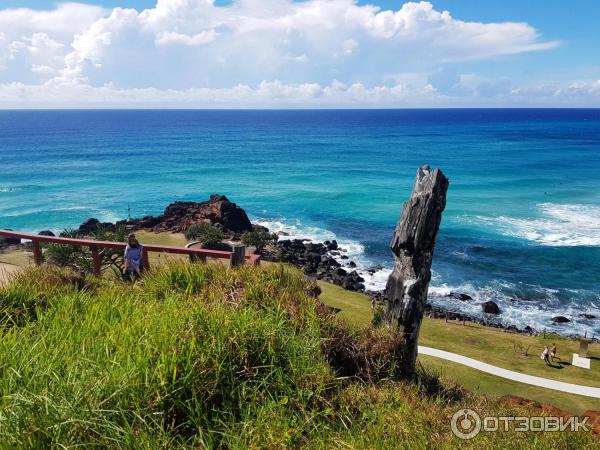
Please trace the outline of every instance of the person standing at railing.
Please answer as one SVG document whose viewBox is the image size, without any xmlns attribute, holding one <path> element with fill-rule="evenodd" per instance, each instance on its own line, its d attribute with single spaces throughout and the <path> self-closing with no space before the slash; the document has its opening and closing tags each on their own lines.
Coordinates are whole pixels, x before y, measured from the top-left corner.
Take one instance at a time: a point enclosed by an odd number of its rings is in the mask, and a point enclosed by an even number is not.
<svg viewBox="0 0 600 450">
<path fill-rule="evenodd" d="M 128 237 L 128 242 L 124 254 L 124 276 L 131 278 L 139 278 L 141 275 L 141 271 L 143 268 L 143 254 L 144 250 L 143 245 L 139 243 L 135 234 L 131 233 Z"/>
</svg>

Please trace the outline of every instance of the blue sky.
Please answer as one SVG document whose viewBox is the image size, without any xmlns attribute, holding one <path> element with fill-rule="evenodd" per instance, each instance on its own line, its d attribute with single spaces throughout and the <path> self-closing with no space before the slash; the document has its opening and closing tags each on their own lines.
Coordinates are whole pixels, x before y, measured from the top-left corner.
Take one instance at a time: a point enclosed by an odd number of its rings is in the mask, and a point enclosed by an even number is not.
<svg viewBox="0 0 600 450">
<path fill-rule="evenodd" d="M 436 0 L 411 4 L 396 0 L 385 1 L 319 0 L 300 1 L 280 0 L 217 0 L 212 6 L 208 0 L 163 0 L 157 8 L 156 1 L 94 0 L 66 3 L 43 0 L 3 0 L 0 4 L 0 107 L 104 106 L 225 107 L 403 107 L 456 106 L 600 106 L 600 34 L 597 23 L 600 16 L 600 1 L 521 0 L 517 1 Z M 30 8 L 31 12 L 20 15 L 15 8 Z M 126 8 L 126 12 L 113 11 L 114 7 Z"/>
</svg>

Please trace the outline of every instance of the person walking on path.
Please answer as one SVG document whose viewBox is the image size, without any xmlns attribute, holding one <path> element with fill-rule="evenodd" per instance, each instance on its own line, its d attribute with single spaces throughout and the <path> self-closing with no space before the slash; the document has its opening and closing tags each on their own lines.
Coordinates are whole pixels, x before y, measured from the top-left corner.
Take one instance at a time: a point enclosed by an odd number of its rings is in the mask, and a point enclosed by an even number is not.
<svg viewBox="0 0 600 450">
<path fill-rule="evenodd" d="M 549 351 L 547 346 L 544 346 L 544 349 L 541 355 L 541 359 L 543 359 L 546 364 L 546 365 L 551 366 L 551 364 L 549 358 Z"/>
<path fill-rule="evenodd" d="M 557 350 L 556 344 L 554 342 L 550 350 L 550 356 L 552 361 L 555 361 L 556 359 L 560 359 L 558 360 L 562 359 L 556 356 Z"/>
<path fill-rule="evenodd" d="M 128 237 L 128 242 L 124 254 L 124 276 L 131 279 L 140 277 L 143 266 L 143 255 L 144 249 L 137 239 L 135 234 L 131 233 Z"/>
</svg>

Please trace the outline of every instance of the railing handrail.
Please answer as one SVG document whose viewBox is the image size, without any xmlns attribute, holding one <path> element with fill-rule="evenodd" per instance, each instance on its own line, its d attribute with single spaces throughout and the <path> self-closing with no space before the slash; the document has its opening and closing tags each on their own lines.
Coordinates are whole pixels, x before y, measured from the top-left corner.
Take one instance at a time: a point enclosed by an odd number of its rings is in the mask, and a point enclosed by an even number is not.
<svg viewBox="0 0 600 450">
<path fill-rule="evenodd" d="M 50 243 L 83 247 L 88 247 L 97 252 L 97 248 L 124 249 L 128 243 L 121 242 L 93 240 L 89 239 L 79 239 L 40 235 L 28 233 L 24 233 L 0 229 L 0 236 L 10 237 L 12 238 L 30 240 L 34 243 L 34 257 L 37 249 L 39 252 L 39 242 Z M 141 243 L 146 252 L 154 252 L 176 254 L 193 255 L 206 258 L 230 259 L 234 252 L 226 251 L 197 248 L 191 248 Z M 246 264 L 255 265 L 260 262 L 260 255 L 245 255 L 245 260 Z"/>
</svg>

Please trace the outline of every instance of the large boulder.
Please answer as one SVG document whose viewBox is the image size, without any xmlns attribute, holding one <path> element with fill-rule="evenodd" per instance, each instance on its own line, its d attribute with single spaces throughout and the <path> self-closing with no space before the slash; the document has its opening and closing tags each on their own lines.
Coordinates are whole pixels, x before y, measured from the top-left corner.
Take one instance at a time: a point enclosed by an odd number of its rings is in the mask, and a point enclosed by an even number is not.
<svg viewBox="0 0 600 450">
<path fill-rule="evenodd" d="M 43 230 L 38 233 L 39 236 L 55 237 L 55 235 L 52 231 L 48 230 Z"/>
<path fill-rule="evenodd" d="M 467 301 L 472 300 L 472 297 L 467 294 L 455 292 L 452 292 L 446 296 L 452 298 L 462 301 Z"/>
<path fill-rule="evenodd" d="M 495 302 L 491 301 L 488 301 L 481 304 L 483 312 L 489 314 L 499 314 L 500 310 L 498 306 Z"/>
<path fill-rule="evenodd" d="M 158 224 L 154 226 L 154 231 L 184 232 L 192 225 L 198 223 L 208 223 L 220 227 L 226 231 L 230 231 L 236 233 L 242 233 L 248 231 L 252 231 L 253 227 L 245 211 L 234 203 L 230 201 L 223 195 L 213 194 L 208 201 L 200 202 L 176 202 L 169 205 L 158 219 Z"/>
<path fill-rule="evenodd" d="M 567 323 L 571 321 L 567 318 L 563 316 L 556 316 L 551 319 L 553 323 Z"/>
<path fill-rule="evenodd" d="M 100 229 L 102 229 L 114 231 L 115 227 L 114 223 L 106 222 L 101 222 L 95 218 L 89 218 L 80 225 L 77 231 L 77 234 L 83 236 L 88 236 L 96 232 Z"/>
</svg>

